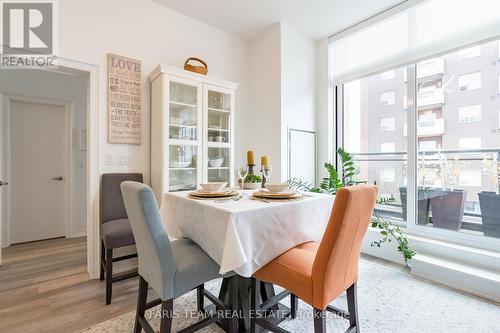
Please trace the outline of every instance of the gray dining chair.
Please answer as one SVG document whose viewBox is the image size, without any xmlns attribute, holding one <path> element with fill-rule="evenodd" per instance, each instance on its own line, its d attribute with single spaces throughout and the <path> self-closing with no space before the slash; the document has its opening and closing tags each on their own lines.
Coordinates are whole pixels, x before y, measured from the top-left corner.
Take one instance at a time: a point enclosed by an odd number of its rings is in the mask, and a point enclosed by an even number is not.
<svg viewBox="0 0 500 333">
<path fill-rule="evenodd" d="M 174 316 L 173 303 L 174 299 L 194 289 L 198 290 L 198 311 L 204 311 L 203 300 L 205 296 L 213 303 L 218 311 L 212 315 L 208 313 L 204 319 L 178 332 L 194 332 L 219 320 L 217 313 L 232 313 L 231 308 L 237 309 L 238 295 L 237 275 L 232 276 L 230 305 L 225 304 L 211 293 L 204 289 L 204 283 L 220 277 L 219 272 L 219 267 L 202 249 L 189 239 L 181 239 L 170 241 L 161 218 L 157 203 L 150 187 L 141 183 L 128 181 L 121 184 L 121 188 L 127 212 L 135 239 L 138 254 L 139 272 L 139 291 L 134 332 L 139 333 L 143 329 L 149 333 L 155 333 L 145 317 L 145 310 L 157 305 L 161 304 L 161 314 L 160 333 L 171 332 L 172 320 Z M 161 298 L 147 303 L 148 286 L 152 288 Z M 236 332 L 238 323 L 236 318 L 230 318 L 228 332 Z"/>
<path fill-rule="evenodd" d="M 120 274 L 113 274 L 113 263 L 120 261 L 132 259 L 138 256 L 136 252 L 120 256 L 114 256 L 114 250 L 135 245 L 135 241 L 125 208 L 121 191 L 120 184 L 124 181 L 144 182 L 142 173 L 107 173 L 102 175 L 101 182 L 100 209 L 101 261 L 100 280 L 106 280 L 106 304 L 109 305 L 112 299 L 112 284 L 127 279 L 137 277 L 137 270 L 135 267 L 132 271 Z"/>
</svg>

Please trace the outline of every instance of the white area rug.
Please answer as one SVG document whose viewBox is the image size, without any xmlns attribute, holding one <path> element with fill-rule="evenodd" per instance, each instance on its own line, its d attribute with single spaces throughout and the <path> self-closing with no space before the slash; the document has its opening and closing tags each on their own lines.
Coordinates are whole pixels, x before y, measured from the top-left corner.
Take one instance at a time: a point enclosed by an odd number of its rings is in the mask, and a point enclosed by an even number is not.
<svg viewBox="0 0 500 333">
<path fill-rule="evenodd" d="M 399 269 L 363 259 L 360 265 L 360 280 L 358 286 L 358 297 L 361 328 L 362 333 L 380 332 L 417 333 L 471 333 L 475 332 L 488 333 L 500 333 L 500 306 L 414 277 Z M 87 333 L 96 333 L 100 332 L 119 333 L 132 332 L 134 323 L 135 311 L 80 331 Z M 312 311 L 308 305 L 299 300 L 299 311 L 297 319 L 284 321 L 280 326 L 292 332 L 313 332 Z M 192 292 L 174 301 L 174 308 L 181 313 L 189 313 L 196 310 L 196 294 Z M 327 321 L 328 332 L 344 332 L 348 325 L 347 321 L 339 318 L 330 317 Z M 197 320 L 196 319 L 176 318 L 173 324 L 174 332 Z M 213 281 L 206 286 L 211 292 L 217 294 L 219 289 L 220 281 Z M 338 307 L 346 308 L 345 294 L 333 303 Z M 215 324 L 199 332 L 223 332 Z M 160 319 L 155 318 L 151 320 L 154 328 L 158 329 Z"/>
</svg>

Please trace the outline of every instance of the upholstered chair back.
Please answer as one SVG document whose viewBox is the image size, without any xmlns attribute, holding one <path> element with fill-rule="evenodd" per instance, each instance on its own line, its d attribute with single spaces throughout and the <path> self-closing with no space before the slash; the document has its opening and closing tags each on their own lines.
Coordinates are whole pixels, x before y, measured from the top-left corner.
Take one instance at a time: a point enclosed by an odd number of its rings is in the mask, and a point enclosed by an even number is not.
<svg viewBox="0 0 500 333">
<path fill-rule="evenodd" d="M 122 219 L 127 219 L 127 216 L 120 187 L 120 184 L 125 181 L 133 181 L 143 183 L 143 175 L 140 173 L 108 173 L 102 175 L 101 182 L 100 205 L 100 222 L 103 223 L 110 221 Z"/>
<path fill-rule="evenodd" d="M 342 188 L 337 192 L 328 225 L 321 241 L 314 261 L 312 275 L 313 279 L 314 303 L 326 306 L 328 302 L 335 298 L 357 281 L 358 277 L 358 266 L 362 242 L 370 223 L 377 196 L 377 187 L 372 185 L 358 185 Z"/>
<path fill-rule="evenodd" d="M 154 194 L 150 187 L 141 183 L 126 181 L 121 184 L 122 191 L 126 209 L 135 239 L 138 253 L 139 273 L 160 296 L 162 300 L 166 300 L 174 298 L 174 279 L 176 272 L 176 267 L 170 242 L 162 220 Z"/>
</svg>

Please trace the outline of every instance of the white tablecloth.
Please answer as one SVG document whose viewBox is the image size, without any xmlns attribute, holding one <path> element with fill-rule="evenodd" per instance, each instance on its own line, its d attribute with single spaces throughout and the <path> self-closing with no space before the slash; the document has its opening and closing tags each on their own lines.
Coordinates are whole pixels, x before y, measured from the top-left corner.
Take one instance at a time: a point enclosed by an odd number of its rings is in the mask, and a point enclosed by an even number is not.
<svg viewBox="0 0 500 333">
<path fill-rule="evenodd" d="M 274 202 L 268 203 L 249 199 L 248 195 L 238 201 L 231 200 L 220 204 L 210 200 L 197 200 L 188 198 L 186 192 L 165 193 L 161 206 L 161 214 L 170 237 L 181 238 L 190 238 L 195 242 L 220 265 L 220 273 L 225 273 L 233 270 L 242 276 L 249 277 L 260 268 L 276 257 L 299 244 L 309 241 L 320 241 L 329 218 L 333 203 L 334 197 L 326 194 L 308 194 L 303 200 L 290 202 Z"/>
</svg>

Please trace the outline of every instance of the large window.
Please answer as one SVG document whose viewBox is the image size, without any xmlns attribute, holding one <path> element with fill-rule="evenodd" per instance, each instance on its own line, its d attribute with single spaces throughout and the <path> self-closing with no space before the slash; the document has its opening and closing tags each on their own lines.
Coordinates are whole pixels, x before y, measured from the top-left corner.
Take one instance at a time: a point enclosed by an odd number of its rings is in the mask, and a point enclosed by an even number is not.
<svg viewBox="0 0 500 333">
<path fill-rule="evenodd" d="M 475 73 L 466 74 L 459 76 L 459 91 L 461 92 L 474 90 L 482 88 L 481 87 L 481 72 L 473 72 Z"/>
<path fill-rule="evenodd" d="M 341 110 L 342 134 L 339 144 L 353 154 L 357 168 L 357 181 L 375 183 L 379 186 L 379 195 L 390 199 L 386 204 L 376 206 L 376 213 L 425 234 L 439 235 L 457 240 L 469 237 L 500 237 L 500 95 L 496 93 L 500 73 L 497 67 L 499 43 L 495 41 L 464 49 L 407 66 L 339 85 L 343 103 Z"/>
<path fill-rule="evenodd" d="M 407 114 L 403 97 L 406 93 L 406 68 L 399 68 L 391 71 L 391 80 L 383 80 L 388 74 L 376 75 L 347 83 L 343 86 L 344 106 L 344 136 L 343 147 L 354 155 L 358 173 L 356 177 L 357 181 L 375 183 L 379 186 L 379 196 L 396 199 L 387 205 L 379 205 L 376 210 L 380 214 L 385 214 L 397 220 L 401 223 L 405 223 L 405 219 L 402 206 L 400 193 L 406 193 L 406 132 Z M 388 109 L 386 105 L 394 105 Z M 380 124 L 380 126 L 373 126 L 373 124 Z"/>
</svg>

